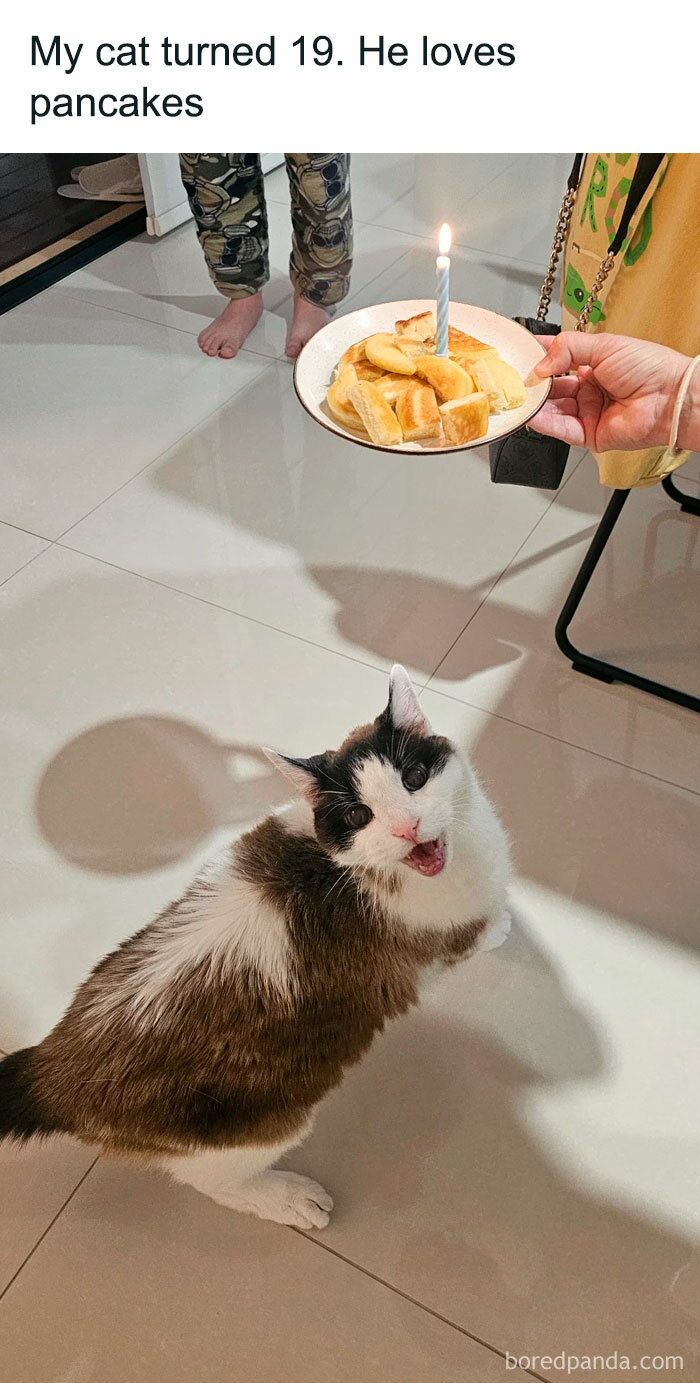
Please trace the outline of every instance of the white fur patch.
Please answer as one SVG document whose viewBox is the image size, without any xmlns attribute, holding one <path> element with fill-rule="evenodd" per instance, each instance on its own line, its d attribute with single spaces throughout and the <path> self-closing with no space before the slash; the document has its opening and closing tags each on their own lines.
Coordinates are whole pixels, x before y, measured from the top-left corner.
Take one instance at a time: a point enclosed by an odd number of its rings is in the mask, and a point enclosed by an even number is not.
<svg viewBox="0 0 700 1383">
<path fill-rule="evenodd" d="M 279 808 L 275 814 L 280 818 L 291 833 L 315 837 L 315 830 L 313 809 L 305 799 L 298 798 Z"/>
<path fill-rule="evenodd" d="M 354 771 L 354 781 L 359 797 L 372 811 L 372 819 L 367 826 L 357 832 L 349 849 L 338 854 L 338 863 L 368 866 L 380 872 L 399 866 L 404 887 L 409 886 L 405 876 L 409 871 L 402 863 L 412 844 L 401 833 L 415 829 L 417 841 L 426 841 L 443 837 L 449 846 L 450 837 L 455 837 L 460 796 L 464 783 L 464 770 L 457 756 L 451 755 L 441 769 L 431 775 L 423 788 L 412 793 L 404 787 L 400 773 L 393 764 L 375 755 L 360 761 Z M 435 880 L 424 881 L 431 885 L 435 890 Z"/>
<path fill-rule="evenodd" d="M 413 797 L 403 785 L 400 774 L 394 765 L 374 756 L 361 760 L 353 769 L 353 779 L 359 797 L 372 811 L 375 817 L 382 820 L 386 827 L 398 829 L 410 819 L 415 819 L 417 812 Z"/>
<path fill-rule="evenodd" d="M 402 886 L 389 905 L 396 920 L 413 929 L 428 927 L 446 929 L 465 922 L 481 920 L 495 925 L 490 937 L 498 935 L 498 922 L 504 916 L 510 872 L 508 840 L 497 816 L 465 758 L 456 753 L 449 758 L 441 771 L 431 776 L 423 788 L 411 794 L 404 788 L 396 768 L 375 757 L 363 761 L 356 770 L 356 785 L 361 798 L 373 812 L 372 822 L 356 833 L 351 848 L 338 855 L 338 862 L 370 867 L 381 875 L 383 870 L 395 873 Z M 446 843 L 446 865 L 438 875 L 426 878 L 402 862 L 409 848 L 407 841 L 395 838 L 394 830 L 416 820 L 419 841 L 442 837 Z"/>
<path fill-rule="evenodd" d="M 233 1210 L 307 1230 L 323 1228 L 328 1223 L 333 1204 L 331 1197 L 317 1182 L 293 1172 L 271 1169 L 270 1164 L 301 1142 L 310 1129 L 310 1124 L 286 1142 L 275 1145 L 217 1149 L 203 1149 L 190 1155 L 165 1157 L 159 1165 L 177 1182 L 192 1186 L 215 1201 Z"/>
<path fill-rule="evenodd" d="M 155 1012 L 164 1010 L 181 976 L 207 962 L 207 974 L 212 980 L 250 967 L 263 982 L 282 995 L 288 994 L 291 986 L 288 934 L 283 916 L 263 900 L 253 884 L 237 876 L 232 855 L 227 850 L 206 864 L 186 897 L 177 908 L 154 922 L 137 942 L 138 966 L 95 1002 L 96 1016 L 105 1020 L 113 1010 L 128 1005 L 139 1020 L 152 1020 Z"/>
</svg>

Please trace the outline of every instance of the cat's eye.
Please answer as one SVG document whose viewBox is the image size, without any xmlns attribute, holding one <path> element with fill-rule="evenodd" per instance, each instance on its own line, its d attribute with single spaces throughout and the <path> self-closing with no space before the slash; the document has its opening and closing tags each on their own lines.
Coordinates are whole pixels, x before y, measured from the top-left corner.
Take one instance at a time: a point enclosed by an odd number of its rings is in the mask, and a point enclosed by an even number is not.
<svg viewBox="0 0 700 1383">
<path fill-rule="evenodd" d="M 372 813 L 370 809 L 363 804 L 355 804 L 347 809 L 344 814 L 345 821 L 353 830 L 358 830 L 367 825 L 372 818 Z"/>
<path fill-rule="evenodd" d="M 407 768 L 402 775 L 402 781 L 405 788 L 411 792 L 415 792 L 424 786 L 428 778 L 428 771 L 425 765 L 420 764 Z"/>
</svg>

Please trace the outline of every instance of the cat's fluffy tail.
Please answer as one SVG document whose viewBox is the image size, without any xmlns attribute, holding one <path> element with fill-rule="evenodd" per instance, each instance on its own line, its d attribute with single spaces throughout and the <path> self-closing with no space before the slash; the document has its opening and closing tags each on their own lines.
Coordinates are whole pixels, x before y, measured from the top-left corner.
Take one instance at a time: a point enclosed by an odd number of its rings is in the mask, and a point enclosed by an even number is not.
<svg viewBox="0 0 700 1383">
<path fill-rule="evenodd" d="M 25 1141 L 36 1136 L 45 1136 L 58 1131 L 56 1125 L 42 1109 L 33 1091 L 32 1064 L 33 1048 L 26 1048 L 15 1052 L 0 1061 L 0 1141 L 9 1138 Z"/>
</svg>

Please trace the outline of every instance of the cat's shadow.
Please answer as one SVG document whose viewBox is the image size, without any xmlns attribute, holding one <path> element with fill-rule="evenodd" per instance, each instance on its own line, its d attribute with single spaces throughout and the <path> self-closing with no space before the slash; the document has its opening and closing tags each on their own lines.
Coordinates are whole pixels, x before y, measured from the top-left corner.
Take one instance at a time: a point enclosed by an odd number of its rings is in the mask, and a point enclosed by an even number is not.
<svg viewBox="0 0 700 1383">
<path fill-rule="evenodd" d="M 83 869 L 107 874 L 130 875 L 167 867 L 204 846 L 218 828 L 251 822 L 290 796 L 282 778 L 272 770 L 261 750 L 244 744 L 222 743 L 197 726 L 173 717 L 143 715 L 115 719 L 93 726 L 66 744 L 48 764 L 36 789 L 35 814 L 43 837 L 62 857 Z"/>
</svg>

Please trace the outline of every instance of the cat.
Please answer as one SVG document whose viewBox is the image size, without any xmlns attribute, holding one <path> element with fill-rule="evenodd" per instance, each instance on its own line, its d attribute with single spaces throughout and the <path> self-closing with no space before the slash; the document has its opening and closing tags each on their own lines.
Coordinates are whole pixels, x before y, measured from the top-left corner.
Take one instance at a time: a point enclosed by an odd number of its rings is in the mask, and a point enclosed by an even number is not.
<svg viewBox="0 0 700 1383">
<path fill-rule="evenodd" d="M 184 896 L 96 965 L 53 1030 L 39 1045 L 15 1052 L 0 1062 L 0 1139 L 69 1134 L 108 1153 L 136 1156 L 233 1209 L 306 1230 L 327 1225 L 333 1200 L 316 1181 L 272 1165 L 307 1135 L 319 1102 L 365 1052 L 386 1023 L 418 1002 L 421 981 L 439 969 L 504 941 L 509 925 L 506 897 L 510 869 L 507 836 L 467 762 L 449 740 L 432 732 L 405 670 L 397 665 L 391 672 L 388 704 L 373 723 L 353 731 L 338 750 L 296 759 L 266 749 L 269 759 L 294 783 L 300 798 L 262 820 L 206 865 Z"/>
</svg>

